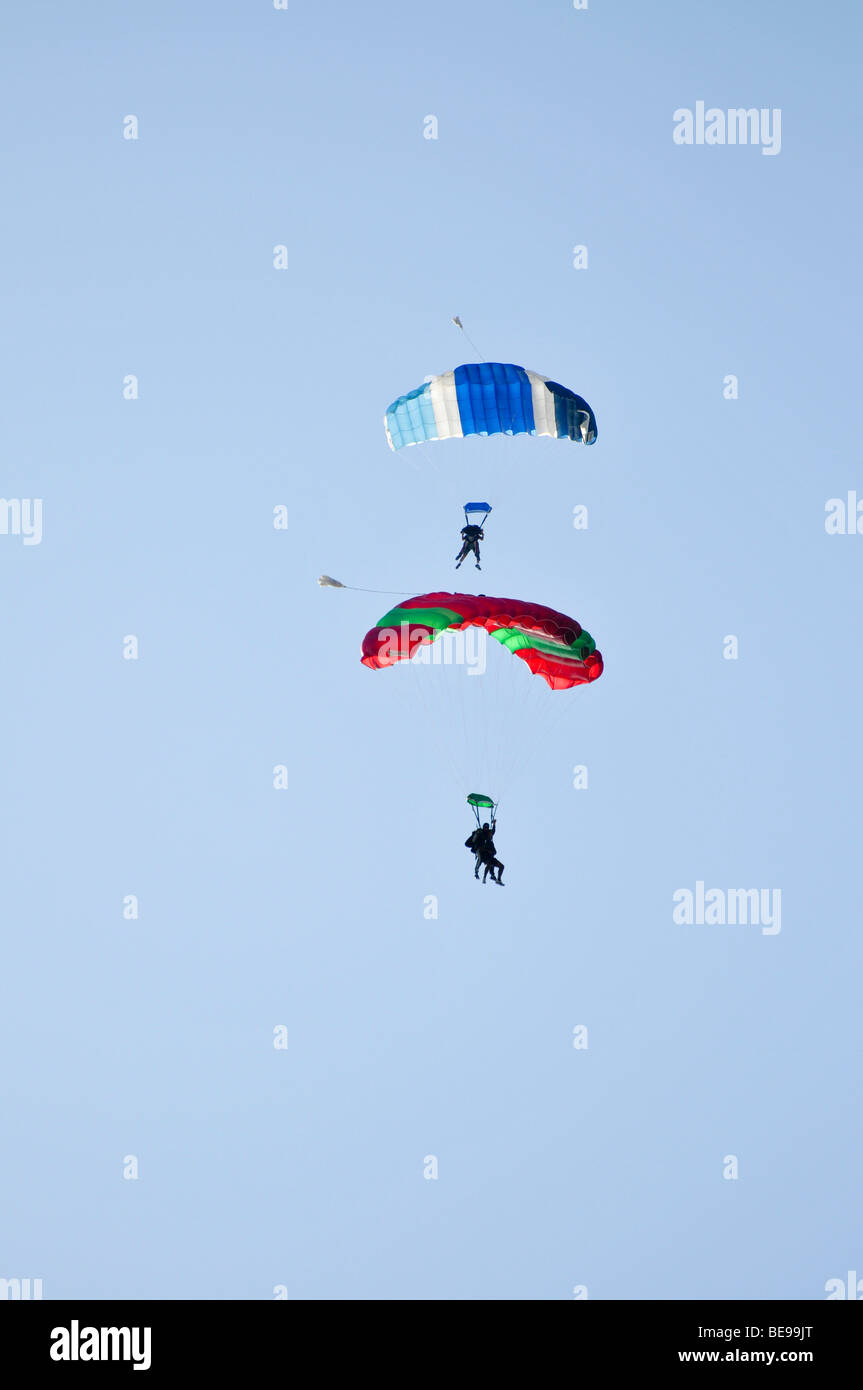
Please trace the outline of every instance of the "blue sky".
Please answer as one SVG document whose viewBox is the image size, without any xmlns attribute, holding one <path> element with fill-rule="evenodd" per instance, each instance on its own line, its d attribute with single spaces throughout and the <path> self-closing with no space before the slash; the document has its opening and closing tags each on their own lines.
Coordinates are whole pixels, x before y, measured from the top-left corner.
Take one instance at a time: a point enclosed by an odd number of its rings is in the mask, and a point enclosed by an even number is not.
<svg viewBox="0 0 863 1390">
<path fill-rule="evenodd" d="M 153 4 L 141 11 L 37 2 L 3 16 L 4 497 L 43 499 L 42 543 L 0 534 L 5 778 L 2 819 L 2 1277 L 42 1278 L 46 1297 L 272 1298 L 468 1299 L 669 1298 L 813 1298 L 860 1263 L 859 834 L 860 536 L 825 533 L 825 503 L 863 486 L 856 426 L 860 198 L 855 69 L 862 23 L 854 7 L 764 2 L 716 6 L 442 0 L 431 12 L 399 3 Z M 463 587 L 540 601 L 574 615 L 596 638 L 607 668 L 553 726 L 530 724 L 531 762 L 500 808 L 506 891 L 477 887 L 462 843 L 470 824 L 450 758 L 473 758 L 456 719 L 433 728 L 394 672 L 369 673 L 358 661 L 362 636 L 395 599 L 316 587 L 322 570 L 360 588 L 416 593 L 451 587 L 462 502 L 479 493 L 495 504 L 482 568 Z M 472 440 L 389 453 L 380 418 L 393 397 L 472 357 L 450 315 L 457 313 L 488 358 L 522 363 L 585 394 L 600 425 L 592 450 L 539 438 Z M 782 148 L 675 145 L 672 113 L 697 103 L 782 109 Z M 672 894 L 696 885 L 781 890 L 782 930 L 675 924 Z M 494 735 L 504 757 L 528 735 L 522 695 L 496 649 Z M 138 895 L 139 919 L 123 920 L 124 895 Z M 574 765 L 588 766 L 589 789 L 573 790 Z M 126 374 L 139 377 L 139 400 L 122 398 Z M 589 268 L 573 270 L 573 246 L 588 246 Z M 589 529 L 573 530 L 575 505 L 588 506 Z"/>
</svg>

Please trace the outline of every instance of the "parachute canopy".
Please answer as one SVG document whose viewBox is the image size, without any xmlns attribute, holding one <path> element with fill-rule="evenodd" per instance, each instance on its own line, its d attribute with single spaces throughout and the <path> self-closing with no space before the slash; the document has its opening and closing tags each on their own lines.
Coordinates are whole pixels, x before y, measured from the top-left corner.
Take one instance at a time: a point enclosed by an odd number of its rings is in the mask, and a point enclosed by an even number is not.
<svg viewBox="0 0 863 1390">
<path fill-rule="evenodd" d="M 397 400 L 387 410 L 384 422 L 388 441 L 393 450 L 424 441 L 475 435 L 508 434 L 545 435 L 593 444 L 597 437 L 597 424 L 592 410 L 583 398 L 567 388 L 519 365 L 492 362 L 463 365 L 437 376 Z"/>
<path fill-rule="evenodd" d="M 495 808 L 496 804 L 491 798 L 483 794 L 472 793 L 467 796 L 467 803 L 473 808 L 478 827 L 481 824 L 480 809 L 486 809 L 493 812 Z"/>
<path fill-rule="evenodd" d="M 603 672 L 603 662 L 592 638 L 575 619 L 542 605 L 518 600 L 475 595 L 439 592 L 408 598 L 388 612 L 364 637 L 361 662 L 371 669 L 381 669 L 411 658 L 420 646 L 433 641 L 444 632 L 475 626 L 484 628 L 491 636 L 527 663 L 532 673 L 542 676 L 552 690 L 562 690 L 594 681 Z"/>
<path fill-rule="evenodd" d="M 491 505 L 485 502 L 464 503 L 463 508 L 466 525 L 478 525 L 482 528 L 492 511 Z"/>
</svg>

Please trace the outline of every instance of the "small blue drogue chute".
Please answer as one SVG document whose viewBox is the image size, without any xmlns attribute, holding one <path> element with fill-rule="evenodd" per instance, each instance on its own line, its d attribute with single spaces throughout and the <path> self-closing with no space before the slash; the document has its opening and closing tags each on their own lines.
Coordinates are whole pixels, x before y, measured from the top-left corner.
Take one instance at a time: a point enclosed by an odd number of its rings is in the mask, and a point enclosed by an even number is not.
<svg viewBox="0 0 863 1390">
<path fill-rule="evenodd" d="M 490 504 L 483 502 L 470 502 L 464 504 L 463 509 L 465 517 L 465 525 L 472 525 L 484 526 L 488 516 L 493 510 Z"/>
</svg>

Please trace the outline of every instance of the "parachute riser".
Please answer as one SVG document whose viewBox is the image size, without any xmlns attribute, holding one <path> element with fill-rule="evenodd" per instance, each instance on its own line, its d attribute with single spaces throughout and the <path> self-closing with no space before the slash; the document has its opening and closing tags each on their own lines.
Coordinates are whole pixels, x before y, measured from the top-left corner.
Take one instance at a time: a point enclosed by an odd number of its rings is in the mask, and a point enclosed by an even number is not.
<svg viewBox="0 0 863 1390">
<path fill-rule="evenodd" d="M 489 815 L 489 806 L 479 806 L 471 800 L 469 803 L 473 809 L 476 821 L 477 829 L 482 829 L 482 821 L 480 811 L 485 815 Z M 490 810 L 490 819 L 493 824 L 496 819 L 497 808 L 500 802 L 492 802 Z"/>
</svg>

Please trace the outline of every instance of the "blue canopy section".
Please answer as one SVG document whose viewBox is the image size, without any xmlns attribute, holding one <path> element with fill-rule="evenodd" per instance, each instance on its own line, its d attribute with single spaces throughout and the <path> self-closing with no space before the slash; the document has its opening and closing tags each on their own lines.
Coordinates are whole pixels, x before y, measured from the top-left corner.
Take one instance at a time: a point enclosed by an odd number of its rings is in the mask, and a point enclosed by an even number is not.
<svg viewBox="0 0 863 1390">
<path fill-rule="evenodd" d="M 398 449 L 405 446 L 436 438 L 437 432 L 429 382 L 401 397 L 390 406 L 386 414 L 386 424 L 393 448 Z"/>
<path fill-rule="evenodd" d="M 553 394 L 555 406 L 555 420 L 558 437 L 568 437 L 576 442 L 582 438 L 581 428 L 583 420 L 587 415 L 589 425 L 587 442 L 594 443 L 597 432 L 596 420 L 592 410 L 584 398 L 558 383 L 549 380 L 545 383 L 547 389 Z"/>
<path fill-rule="evenodd" d="M 535 424 L 531 385 L 525 369 L 517 365 L 500 363 L 481 363 L 458 366 L 454 372 L 460 419 L 464 435 L 476 434 L 480 435 L 534 433 Z"/>
<path fill-rule="evenodd" d="M 468 503 L 464 504 L 463 509 L 465 513 L 482 513 L 486 514 L 491 512 L 492 508 L 490 504 L 482 502 L 476 503 Z"/>
</svg>

